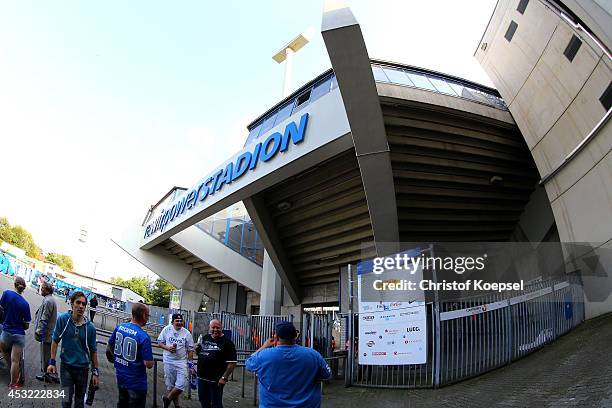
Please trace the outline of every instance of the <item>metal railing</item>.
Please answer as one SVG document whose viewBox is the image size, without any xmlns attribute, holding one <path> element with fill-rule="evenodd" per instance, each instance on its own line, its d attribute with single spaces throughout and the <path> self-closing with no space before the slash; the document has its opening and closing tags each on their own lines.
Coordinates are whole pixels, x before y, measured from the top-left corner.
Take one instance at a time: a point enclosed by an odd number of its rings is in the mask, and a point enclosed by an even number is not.
<svg viewBox="0 0 612 408">
<path fill-rule="evenodd" d="M 353 360 L 346 371 L 345 384 L 369 387 L 394 388 L 430 388 L 446 385 L 482 374 L 521 358 L 543 347 L 569 331 L 584 321 L 583 289 L 580 278 L 576 273 L 565 277 L 531 283 L 521 292 L 482 295 L 451 302 L 432 302 L 426 304 L 427 318 L 427 360 L 426 364 L 389 366 L 358 365 L 357 335 L 354 331 L 358 324 L 358 313 L 344 315 L 348 321 L 353 318 L 353 324 L 342 324 L 348 340 L 348 353 Z"/>
</svg>

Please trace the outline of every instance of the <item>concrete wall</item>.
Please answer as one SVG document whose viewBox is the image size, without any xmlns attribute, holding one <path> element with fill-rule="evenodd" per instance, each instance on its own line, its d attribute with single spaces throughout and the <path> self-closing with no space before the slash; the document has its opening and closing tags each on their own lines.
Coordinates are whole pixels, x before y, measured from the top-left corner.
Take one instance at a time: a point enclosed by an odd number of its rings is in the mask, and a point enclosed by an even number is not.
<svg viewBox="0 0 612 408">
<path fill-rule="evenodd" d="M 126 231 L 115 243 L 119 246 L 131 256 L 154 273 L 166 280 L 178 288 L 185 288 L 192 292 L 200 292 L 200 302 L 202 293 L 213 299 L 219 300 L 219 285 L 208 280 L 197 270 L 177 258 L 165 253 L 163 249 L 159 248 L 154 248 L 150 250 L 143 250 L 139 247 L 141 238 L 139 229 L 133 228 Z M 195 304 L 198 301 L 191 296 L 186 302 Z"/>
<path fill-rule="evenodd" d="M 612 81 L 612 66 L 609 59 L 593 40 L 582 31 L 575 29 L 539 0 L 530 1 L 523 15 L 517 11 L 518 0 L 499 1 L 491 21 L 475 55 L 505 100 L 530 149 L 541 176 L 544 177 L 556 169 L 593 129 L 606 113 L 599 99 Z M 609 122 L 601 128 L 586 146 L 560 171 L 544 184 L 562 242 L 588 242 L 606 254 L 612 235 L 612 130 Z M 601 288 L 606 287 L 608 293 L 612 291 L 612 263 L 608 263 L 603 274 L 596 276 L 584 276 L 587 319 L 612 310 L 612 296 L 601 297 Z M 574 34 L 583 42 L 572 62 L 563 53 Z M 511 20 L 519 25 L 511 41 L 507 41 L 504 37 Z M 598 290 L 598 296 L 589 296 L 593 290 Z"/>
<path fill-rule="evenodd" d="M 195 256 L 201 259 L 230 278 L 256 292 L 260 292 L 261 284 L 262 268 L 250 260 L 220 242 L 195 226 L 191 226 L 172 237 L 173 241 L 180 245 Z"/>
</svg>

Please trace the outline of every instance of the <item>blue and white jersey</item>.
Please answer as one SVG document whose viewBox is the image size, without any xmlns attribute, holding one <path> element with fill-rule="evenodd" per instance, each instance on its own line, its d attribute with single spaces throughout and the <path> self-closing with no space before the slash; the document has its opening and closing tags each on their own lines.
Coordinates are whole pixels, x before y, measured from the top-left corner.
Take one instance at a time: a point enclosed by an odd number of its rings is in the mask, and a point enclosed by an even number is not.
<svg viewBox="0 0 612 408">
<path fill-rule="evenodd" d="M 109 345 L 114 349 L 114 364 L 118 383 L 120 387 L 132 390 L 147 391 L 147 375 L 144 361 L 152 361 L 153 359 L 151 342 L 148 334 L 139 326 L 130 322 L 118 324 L 109 340 Z"/>
<path fill-rule="evenodd" d="M 168 325 L 162 330 L 157 339 L 158 343 L 163 342 L 165 345 L 170 346 L 176 344 L 177 348 L 175 353 L 172 353 L 166 350 L 163 351 L 163 360 L 164 364 L 186 365 L 188 352 L 192 352 L 194 348 L 194 342 L 191 333 L 183 327 L 178 331 L 175 330 L 173 325 Z"/>
</svg>

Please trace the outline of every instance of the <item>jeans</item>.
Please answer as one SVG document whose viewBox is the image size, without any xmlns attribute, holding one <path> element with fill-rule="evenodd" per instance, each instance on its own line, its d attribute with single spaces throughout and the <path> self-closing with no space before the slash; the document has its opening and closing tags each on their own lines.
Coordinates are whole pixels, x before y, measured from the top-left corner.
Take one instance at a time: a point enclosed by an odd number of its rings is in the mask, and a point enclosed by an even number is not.
<svg viewBox="0 0 612 408">
<path fill-rule="evenodd" d="M 89 368 L 87 367 L 77 367 L 68 365 L 62 362 L 60 366 L 60 381 L 62 390 L 66 391 L 62 401 L 62 408 L 71 408 L 73 399 L 74 397 L 74 408 L 83 408 L 86 389 L 87 389 Z"/>
<path fill-rule="evenodd" d="M 117 408 L 145 408 L 146 401 L 147 397 L 147 390 L 132 390 L 120 387 L 119 388 L 119 398 Z"/>
<path fill-rule="evenodd" d="M 15 334 L 8 333 L 5 329 L 0 336 L 0 343 L 3 343 L 4 349 L 6 351 L 10 350 L 14 345 L 22 349 L 25 348 L 25 335 Z"/>
<path fill-rule="evenodd" d="M 43 374 L 47 372 L 46 371 L 50 357 L 51 353 L 51 343 L 40 342 L 40 346 L 41 367 L 41 371 Z"/>
<path fill-rule="evenodd" d="M 218 383 L 213 382 L 205 381 L 199 378 L 198 381 L 198 398 L 201 404 L 201 408 L 223 408 L 222 398 L 223 390 L 223 386 L 219 386 Z"/>
</svg>

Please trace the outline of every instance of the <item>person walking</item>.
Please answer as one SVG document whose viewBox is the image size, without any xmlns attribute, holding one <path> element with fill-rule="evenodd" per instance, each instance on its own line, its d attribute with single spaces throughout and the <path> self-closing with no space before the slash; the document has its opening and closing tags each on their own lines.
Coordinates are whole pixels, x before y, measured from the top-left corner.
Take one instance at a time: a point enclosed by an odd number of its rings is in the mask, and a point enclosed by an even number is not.
<svg viewBox="0 0 612 408">
<path fill-rule="evenodd" d="M 61 362 L 59 374 L 62 390 L 66 392 L 61 404 L 63 408 L 70 408 L 74 399 L 74 408 L 84 408 L 84 398 L 88 382 L 88 376 L 90 365 L 92 376 L 92 386 L 98 386 L 99 378 L 96 337 L 96 327 L 84 316 L 87 304 L 87 299 L 84 293 L 80 291 L 75 291 L 70 298 L 71 310 L 59 315 L 53 333 L 51 347 L 51 356 L 46 372 L 53 375 L 57 373 L 56 355 L 60 341 L 62 345 L 60 356 Z"/>
<path fill-rule="evenodd" d="M 41 283 L 40 292 L 43 297 L 43 301 L 37 310 L 35 314 L 34 336 L 36 341 L 40 342 L 40 351 L 41 373 L 36 375 L 36 379 L 41 381 L 50 382 L 54 381 L 59 382 L 58 378 L 47 373 L 47 368 L 48 362 L 51 357 L 52 334 L 53 334 L 57 318 L 57 306 L 53 296 L 53 286 L 47 281 Z"/>
<path fill-rule="evenodd" d="M 197 369 L 198 383 L 198 397 L 202 408 L 222 408 L 223 389 L 234 369 L 236 365 L 237 361 L 236 349 L 234 343 L 223 334 L 221 322 L 215 318 L 209 323 L 210 333 L 204 336 L 201 343 L 196 344 L 196 350 L 198 357 L 198 365 Z"/>
<path fill-rule="evenodd" d="M 246 369 L 258 375 L 259 384 L 258 388 L 259 394 L 260 408 L 269 407 L 292 407 L 317 408 L 321 406 L 321 390 L 319 385 L 320 381 L 330 378 L 332 373 L 327 363 L 317 351 L 296 344 L 298 332 L 290 321 L 280 321 L 275 326 L 276 336 L 278 340 L 278 346 L 274 347 L 275 338 L 270 338 L 252 355 L 245 361 Z"/>
<path fill-rule="evenodd" d="M 27 330 L 31 321 L 30 308 L 28 303 L 22 295 L 26 287 L 25 280 L 21 277 L 16 277 L 14 284 L 15 290 L 5 290 L 0 298 L 0 305 L 4 311 L 4 318 L 2 322 L 3 331 L 0 337 L 0 351 L 3 352 L 5 361 L 10 365 L 10 377 L 9 388 L 14 389 L 20 387 L 20 366 L 25 345 L 25 330 Z"/>
<path fill-rule="evenodd" d="M 168 408 L 171 402 L 174 402 L 175 407 L 180 407 L 180 394 L 188 387 L 187 383 L 188 369 L 190 374 L 194 374 L 193 355 L 194 344 L 192 336 L 188 330 L 184 328 L 184 320 L 182 314 L 173 314 L 171 323 L 163 329 L 158 337 L 158 344 L 163 350 L 164 379 L 167 391 L 167 394 L 162 397 L 164 408 Z"/>
<path fill-rule="evenodd" d="M 96 309 L 98 306 L 98 300 L 96 295 L 94 294 L 91 299 L 90 302 L 90 311 L 89 309 L 90 317 L 90 321 L 93 322 L 94 322 L 94 318 L 96 313 Z"/>
<path fill-rule="evenodd" d="M 149 309 L 145 304 L 135 303 L 132 307 L 132 321 L 119 324 L 114 330 L 109 339 L 106 351 L 108 361 L 114 363 L 118 387 L 118 401 L 117 408 L 144 408 L 146 403 L 147 389 L 147 375 L 146 370 L 152 368 L 154 364 L 152 350 L 151 341 L 148 334 L 142 329 L 146 324 L 149 318 Z"/>
</svg>

